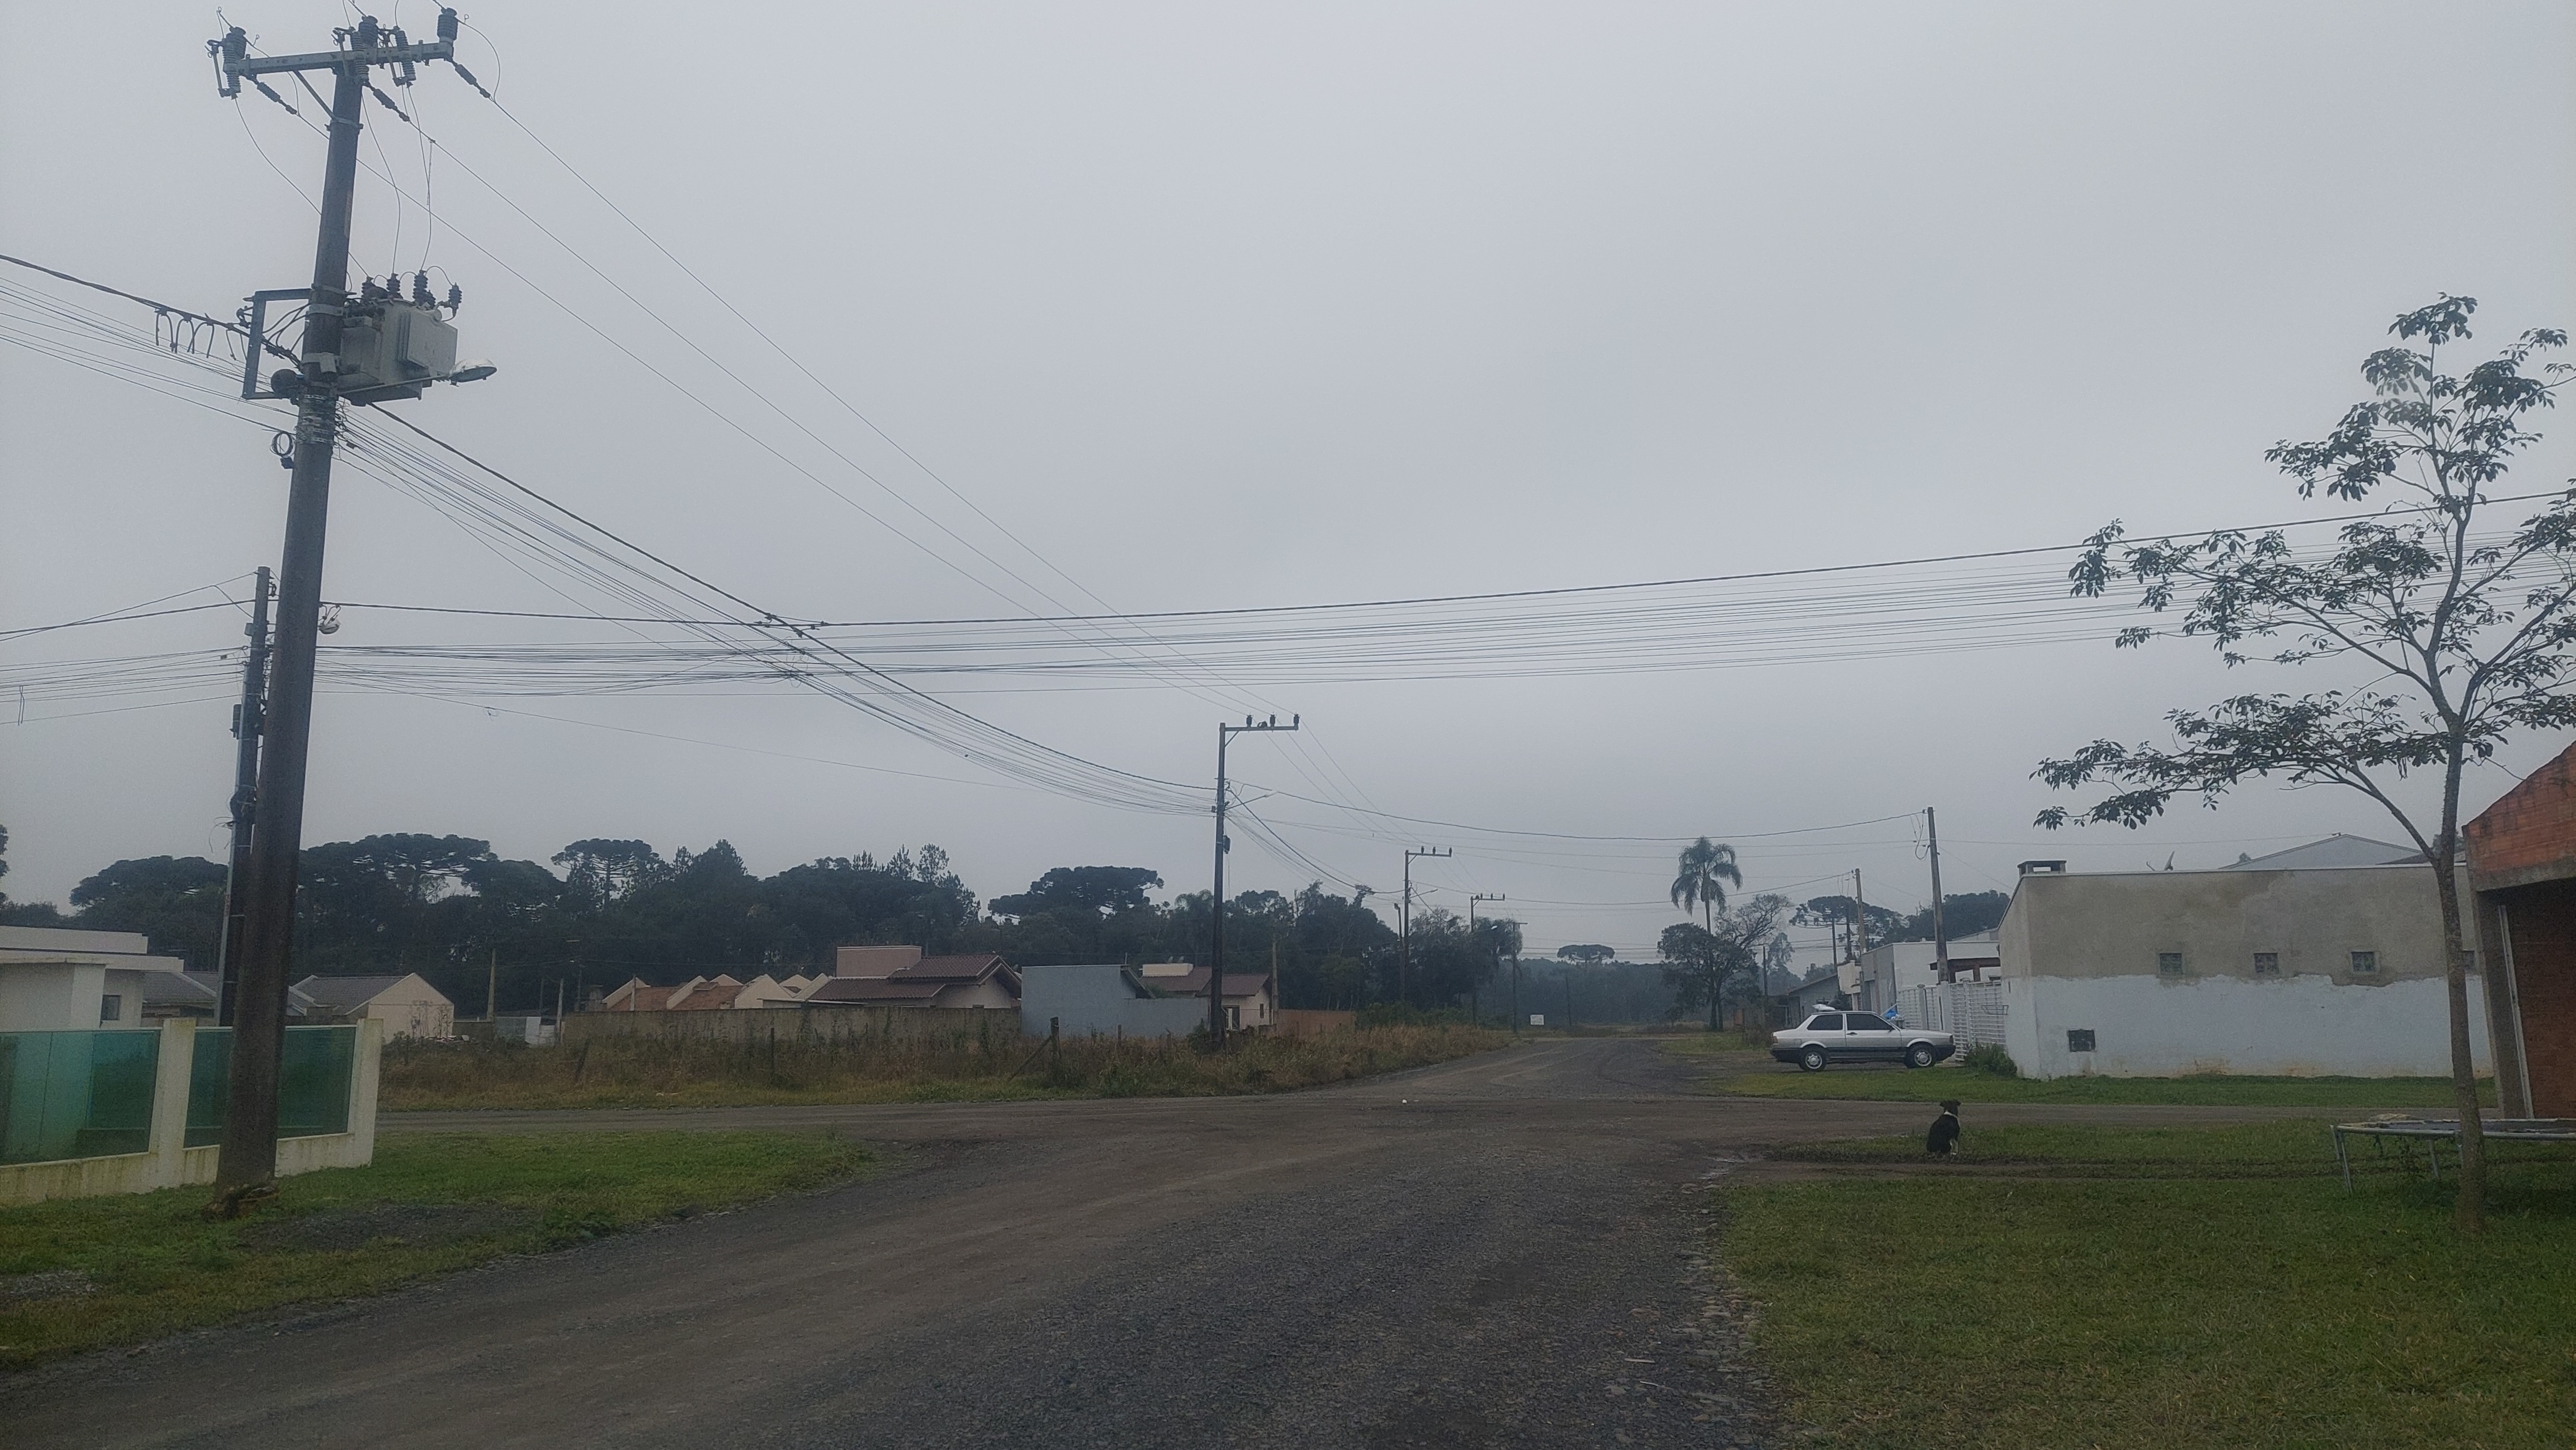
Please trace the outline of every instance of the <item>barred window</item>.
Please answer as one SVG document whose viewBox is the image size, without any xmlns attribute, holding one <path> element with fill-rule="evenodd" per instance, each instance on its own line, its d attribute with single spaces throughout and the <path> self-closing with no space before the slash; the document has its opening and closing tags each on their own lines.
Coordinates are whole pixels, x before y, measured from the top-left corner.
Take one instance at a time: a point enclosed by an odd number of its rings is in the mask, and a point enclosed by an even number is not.
<svg viewBox="0 0 2576 1450">
<path fill-rule="evenodd" d="M 2252 969 L 2255 975 L 2270 975 L 2279 973 L 2279 955 L 2275 952 L 2258 952 L 2253 954 Z"/>
<path fill-rule="evenodd" d="M 2178 952 L 2163 952 L 2157 954 L 2157 969 L 2160 974 L 2175 975 L 2183 973 L 2185 969 L 2184 956 Z"/>
<path fill-rule="evenodd" d="M 2376 952 L 2357 950 L 2350 953 L 2351 971 L 2356 974 L 2373 974 L 2377 971 Z"/>
</svg>

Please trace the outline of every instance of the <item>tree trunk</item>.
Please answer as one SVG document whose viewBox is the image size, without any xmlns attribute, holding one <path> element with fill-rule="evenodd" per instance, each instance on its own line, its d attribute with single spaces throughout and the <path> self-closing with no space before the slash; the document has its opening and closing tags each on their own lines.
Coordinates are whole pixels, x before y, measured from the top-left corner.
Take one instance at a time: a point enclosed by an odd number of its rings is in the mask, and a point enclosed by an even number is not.
<svg viewBox="0 0 2576 1450">
<path fill-rule="evenodd" d="M 2478 1092 L 2472 1048 L 2462 914 L 2456 865 L 2457 848 L 2456 805 L 2445 811 L 2449 819 L 2435 841 L 2437 888 L 2442 917 L 2450 1053 L 2455 1104 L 2459 1115 L 2459 1186 L 2454 1227 L 2464 1235 L 2482 1234 L 2487 1175 Z M 2496 944 L 2487 944 L 2492 959 Z"/>
</svg>

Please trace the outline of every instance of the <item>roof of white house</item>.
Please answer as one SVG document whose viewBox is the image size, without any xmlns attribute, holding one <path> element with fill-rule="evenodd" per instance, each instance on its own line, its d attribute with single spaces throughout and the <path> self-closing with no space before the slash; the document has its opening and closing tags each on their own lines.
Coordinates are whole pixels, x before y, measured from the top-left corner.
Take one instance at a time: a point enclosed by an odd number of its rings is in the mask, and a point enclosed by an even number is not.
<svg viewBox="0 0 2576 1450">
<path fill-rule="evenodd" d="M 2237 861 L 2218 870 L 2268 870 L 2412 864 L 2422 861 L 2424 854 L 2414 848 L 2382 842 L 2338 832 L 2319 840 L 2258 857 L 2240 854 Z"/>
<path fill-rule="evenodd" d="M 103 965 L 124 969 L 179 973 L 184 965 L 178 957 L 151 955 L 147 936 L 136 933 L 26 927 L 0 927 L 0 964 Z"/>
</svg>

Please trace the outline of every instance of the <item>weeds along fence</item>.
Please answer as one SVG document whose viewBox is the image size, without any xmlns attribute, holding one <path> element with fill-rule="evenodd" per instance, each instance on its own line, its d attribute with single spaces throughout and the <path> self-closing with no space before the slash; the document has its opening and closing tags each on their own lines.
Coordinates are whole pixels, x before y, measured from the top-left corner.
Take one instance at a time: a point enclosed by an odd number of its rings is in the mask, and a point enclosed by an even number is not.
<svg viewBox="0 0 2576 1450">
<path fill-rule="evenodd" d="M 841 1007 L 784 1007 L 700 1011 L 588 1012 L 568 1015 L 558 1033 L 562 1043 L 573 1046 L 607 1037 L 650 1037 L 695 1040 L 764 1041 L 780 1036 L 825 1040 L 945 1037 L 968 1033 L 982 1040 L 998 1035 L 1016 1036 L 1020 1029 L 1018 1013 L 985 1009 Z"/>
<path fill-rule="evenodd" d="M 952 1094 L 957 1091 L 1133 1096 L 1261 1092 L 1321 1084 L 1460 1057 L 1500 1045 L 1501 1034 L 1459 1025 L 1378 1027 L 1299 1036 L 1265 1034 L 1234 1038 L 1224 1051 L 1207 1051 L 1197 1038 L 1022 1038 L 1007 1013 L 953 1013 L 979 1022 L 942 1031 L 823 1034 L 600 1034 L 544 1047 L 485 1041 L 405 1041 L 387 1049 L 382 1100 L 389 1109 L 805 1100 Z"/>
</svg>

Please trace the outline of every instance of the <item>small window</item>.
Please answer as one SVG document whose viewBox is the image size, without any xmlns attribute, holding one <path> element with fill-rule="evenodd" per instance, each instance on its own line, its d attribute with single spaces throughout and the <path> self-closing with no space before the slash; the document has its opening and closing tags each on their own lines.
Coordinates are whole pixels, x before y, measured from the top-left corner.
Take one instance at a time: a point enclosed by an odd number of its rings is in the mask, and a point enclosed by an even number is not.
<svg viewBox="0 0 2576 1450">
<path fill-rule="evenodd" d="M 2375 974 L 2377 969 L 2376 955 L 2375 951 L 2352 951 L 2350 955 L 2351 971 L 2355 974 Z"/>
<path fill-rule="evenodd" d="M 2279 957 L 2277 952 L 2258 952 L 2253 954 L 2252 967 L 2254 975 L 2276 975 L 2279 971 Z"/>
<path fill-rule="evenodd" d="M 2096 1050 L 2096 1032 L 2092 1029 L 2068 1029 L 2067 1034 L 2067 1050 L 2071 1053 L 2089 1053 Z"/>
<path fill-rule="evenodd" d="M 104 994 L 101 999 L 100 1022 L 113 1022 L 121 1020 L 122 1010 L 122 996 L 117 994 Z"/>
<path fill-rule="evenodd" d="M 2165 952 L 2157 954 L 2157 969 L 2160 974 L 2169 975 L 2181 975 L 2184 971 L 2184 955 L 2178 952 Z"/>
</svg>

